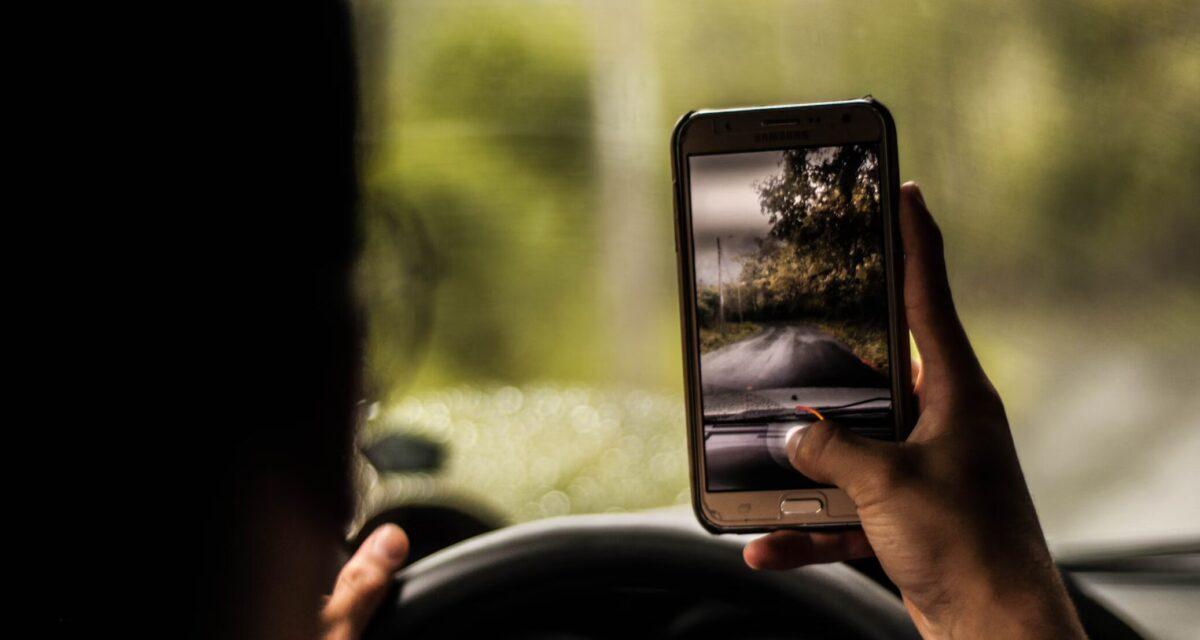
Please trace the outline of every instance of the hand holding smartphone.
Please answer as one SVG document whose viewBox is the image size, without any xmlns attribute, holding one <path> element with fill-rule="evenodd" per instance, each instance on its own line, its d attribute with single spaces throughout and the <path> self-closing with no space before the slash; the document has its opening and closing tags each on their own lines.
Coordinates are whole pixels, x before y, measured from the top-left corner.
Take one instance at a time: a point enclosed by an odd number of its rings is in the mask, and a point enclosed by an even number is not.
<svg viewBox="0 0 1200 640">
<path fill-rule="evenodd" d="M 859 435 L 890 441 L 902 441 L 912 426 L 910 364 L 902 298 L 903 266 L 897 219 L 898 177 L 894 124 L 886 108 L 872 99 L 848 102 L 695 112 L 685 115 L 674 130 L 672 149 L 693 505 L 702 524 L 714 532 L 762 531 L 783 528 L 840 528 L 859 524 L 855 505 L 841 489 L 813 481 L 791 468 L 785 445 L 790 434 L 827 417 Z"/>
</svg>

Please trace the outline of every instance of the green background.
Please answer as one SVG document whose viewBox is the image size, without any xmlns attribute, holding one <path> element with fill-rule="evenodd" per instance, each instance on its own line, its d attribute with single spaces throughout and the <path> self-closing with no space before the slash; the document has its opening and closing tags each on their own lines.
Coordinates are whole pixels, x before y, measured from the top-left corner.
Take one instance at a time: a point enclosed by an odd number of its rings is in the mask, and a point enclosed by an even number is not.
<svg viewBox="0 0 1200 640">
<path fill-rule="evenodd" d="M 364 469 L 362 511 L 397 501 L 440 500 L 483 505 L 510 522 L 566 513 L 646 508 L 686 502 L 687 488 L 668 137 L 676 117 L 691 109 L 846 99 L 872 94 L 889 106 L 898 122 L 901 176 L 918 181 L 945 234 L 951 280 L 964 322 L 989 373 L 1005 399 L 1022 462 L 1047 532 L 1059 545 L 1171 538 L 1200 531 L 1200 464 L 1200 337 L 1200 5 L 1190 2 L 1016 0 L 1003 2 L 457 2 L 360 0 L 354 3 L 362 99 L 363 253 L 357 283 L 366 316 L 368 397 L 377 404 L 362 439 L 401 429 L 448 443 L 447 468 L 432 476 L 378 478 Z"/>
</svg>

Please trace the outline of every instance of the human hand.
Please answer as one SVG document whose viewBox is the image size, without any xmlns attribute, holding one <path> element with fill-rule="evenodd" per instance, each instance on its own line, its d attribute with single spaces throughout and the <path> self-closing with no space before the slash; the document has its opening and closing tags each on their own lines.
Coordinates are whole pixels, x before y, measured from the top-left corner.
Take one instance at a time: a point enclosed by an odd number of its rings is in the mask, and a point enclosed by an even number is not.
<svg viewBox="0 0 1200 640">
<path fill-rule="evenodd" d="M 923 637 L 1083 638 L 1083 631 L 1048 550 L 1018 460 L 1001 400 L 980 366 L 955 311 L 946 273 L 941 236 L 915 183 L 901 187 L 900 224 L 905 254 L 904 298 L 908 322 L 922 360 L 914 382 L 921 415 L 906 443 L 868 440 L 825 420 L 792 435 L 788 442 L 789 458 L 797 469 L 814 480 L 838 485 L 856 503 L 863 530 L 840 533 L 775 532 L 751 542 L 744 550 L 745 561 L 753 568 L 778 569 L 875 555 L 902 595 L 905 605 Z"/>
<path fill-rule="evenodd" d="M 371 533 L 339 573 L 333 592 L 328 598 L 321 613 L 322 640 L 358 640 L 371 617 L 386 595 L 394 574 L 402 565 L 408 553 L 409 541 L 403 530 L 396 525 L 388 523 L 381 526 Z"/>
</svg>

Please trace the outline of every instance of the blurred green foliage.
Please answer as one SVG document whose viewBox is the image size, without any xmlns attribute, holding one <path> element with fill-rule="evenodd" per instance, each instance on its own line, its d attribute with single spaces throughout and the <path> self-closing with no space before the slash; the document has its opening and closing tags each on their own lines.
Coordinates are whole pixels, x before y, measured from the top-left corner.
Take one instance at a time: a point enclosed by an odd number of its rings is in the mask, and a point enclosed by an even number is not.
<svg viewBox="0 0 1200 640">
<path fill-rule="evenodd" d="M 420 373 L 423 383 L 437 385 L 465 380 L 520 380 L 572 372 L 571 363 L 591 353 L 585 340 L 575 352 L 564 355 L 559 347 L 590 315 L 586 300 L 577 295 L 579 283 L 591 279 L 595 248 L 588 241 L 594 221 L 589 212 L 588 179 L 592 163 L 586 48 L 578 33 L 583 25 L 541 11 L 538 20 L 521 19 L 526 11 L 476 4 L 430 17 L 428 29 L 401 30 L 409 39 L 384 29 L 379 46 L 395 47 L 396 58 L 377 60 L 366 54 L 362 66 L 381 65 L 375 81 L 365 80 L 366 105 L 379 104 L 381 111 L 366 115 L 372 150 L 365 168 L 367 243 L 360 280 L 370 333 L 370 381 L 376 396 L 389 398 Z M 370 240 L 381 218 L 397 220 L 409 232 L 398 239 L 403 257 Z M 386 288 L 409 280 L 414 260 L 423 277 L 419 286 L 390 292 Z M 431 10 L 435 7 L 379 6 L 373 8 L 386 15 L 391 9 Z M 388 337 L 421 335 L 420 344 Z M 397 316 L 396 302 L 405 307 L 405 316 Z"/>
<path fill-rule="evenodd" d="M 956 299 L 982 359 L 1006 399 L 1026 470 L 1048 530 L 1066 535 L 1125 535 L 1140 513 L 1164 531 L 1200 529 L 1198 507 L 1168 509 L 1113 499 L 1131 477 L 1164 501 L 1200 480 L 1183 455 L 1197 451 L 1200 293 L 1200 5 L 1192 1 L 837 2 L 814 1 L 468 2 L 358 0 L 355 4 L 363 99 L 364 250 L 359 285 L 367 318 L 369 393 L 392 404 L 467 383 L 489 389 L 561 384 L 598 388 L 639 387 L 677 408 L 659 413 L 663 435 L 682 430 L 680 361 L 668 151 L 670 125 L 687 109 L 854 98 L 871 93 L 890 107 L 898 124 L 901 175 L 919 182 L 943 229 Z M 687 482 L 681 468 L 673 476 L 614 486 L 589 508 L 645 506 L 638 492 L 674 497 Z M 496 477 L 559 453 L 530 443 Z M 514 517 L 533 517 L 535 497 L 504 497 Z M 1099 493 L 1116 506 L 1108 510 L 1079 496 Z M 636 323 L 617 321 L 630 309 L 641 310 Z M 625 182 L 632 169 L 650 188 Z M 654 211 L 646 220 L 621 214 L 632 211 Z M 633 276 L 618 267 L 639 264 Z"/>
<path fill-rule="evenodd" d="M 886 319 L 887 305 L 882 247 L 883 229 L 880 207 L 878 160 L 874 152 L 859 144 L 814 150 L 785 150 L 779 172 L 757 185 L 762 213 L 772 222 L 769 237 L 743 264 L 741 279 L 751 286 L 752 309 L 762 316 L 791 319 L 799 314 L 829 317 L 862 316 Z"/>
</svg>

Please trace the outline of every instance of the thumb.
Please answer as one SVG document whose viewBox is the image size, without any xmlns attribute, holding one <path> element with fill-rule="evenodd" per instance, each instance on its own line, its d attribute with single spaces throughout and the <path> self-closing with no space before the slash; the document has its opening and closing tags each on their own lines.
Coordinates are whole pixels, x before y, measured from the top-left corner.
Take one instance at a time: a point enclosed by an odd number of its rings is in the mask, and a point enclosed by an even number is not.
<svg viewBox="0 0 1200 640">
<path fill-rule="evenodd" d="M 842 489 L 859 507 L 875 498 L 871 495 L 874 489 L 887 486 L 898 461 L 900 450 L 896 444 L 865 438 L 829 421 L 821 421 L 790 433 L 787 443 L 788 456 L 794 468 L 817 482 L 833 484 Z"/>
<path fill-rule="evenodd" d="M 321 618 L 324 628 L 323 640 L 353 640 L 360 636 L 374 612 L 386 597 L 395 571 L 399 569 L 408 553 L 409 541 L 403 530 L 396 525 L 387 523 L 372 532 L 340 572 L 337 582 L 322 611 Z"/>
</svg>

